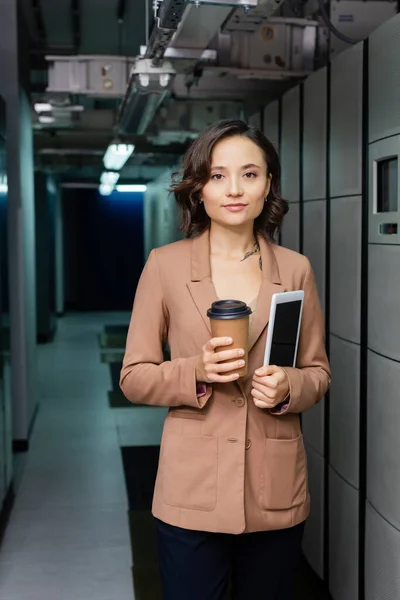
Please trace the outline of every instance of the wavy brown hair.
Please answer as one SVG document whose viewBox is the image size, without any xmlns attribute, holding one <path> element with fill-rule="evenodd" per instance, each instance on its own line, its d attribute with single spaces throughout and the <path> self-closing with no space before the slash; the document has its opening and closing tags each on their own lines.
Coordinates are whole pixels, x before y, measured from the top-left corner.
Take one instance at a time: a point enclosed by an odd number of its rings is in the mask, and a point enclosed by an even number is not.
<svg viewBox="0 0 400 600">
<path fill-rule="evenodd" d="M 182 172 L 174 174 L 172 186 L 170 191 L 174 193 L 180 212 L 180 230 L 184 232 L 186 237 L 195 237 L 210 227 L 210 219 L 205 210 L 204 204 L 200 203 L 200 193 L 210 177 L 212 151 L 216 144 L 223 139 L 237 136 L 246 137 L 256 144 L 262 151 L 266 161 L 268 174 L 272 176 L 270 192 L 261 213 L 255 220 L 254 227 L 256 232 L 262 234 L 268 241 L 273 241 L 282 224 L 284 216 L 288 211 L 288 203 L 280 196 L 281 167 L 278 155 L 273 145 L 265 135 L 258 129 L 250 126 L 240 120 L 224 120 L 216 123 L 200 134 L 185 153 L 182 163 Z"/>
</svg>

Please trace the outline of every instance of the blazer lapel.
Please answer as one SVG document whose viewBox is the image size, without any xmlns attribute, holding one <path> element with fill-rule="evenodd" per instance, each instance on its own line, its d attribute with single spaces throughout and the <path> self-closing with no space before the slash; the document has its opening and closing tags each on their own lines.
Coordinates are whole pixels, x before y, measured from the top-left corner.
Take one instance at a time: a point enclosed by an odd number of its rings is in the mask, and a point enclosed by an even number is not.
<svg viewBox="0 0 400 600">
<path fill-rule="evenodd" d="M 213 302 L 218 300 L 214 285 L 211 278 L 211 273 L 209 239 L 209 232 L 208 230 L 192 240 L 191 259 L 191 279 L 187 284 L 188 289 L 209 333 L 211 334 L 210 320 L 207 316 L 207 311 Z M 272 295 L 286 290 L 281 284 L 277 262 L 271 245 L 262 236 L 258 236 L 263 267 L 263 276 L 256 308 L 253 315 L 249 339 L 249 351 L 251 350 L 268 324 Z"/>
<path fill-rule="evenodd" d="M 272 297 L 274 293 L 284 292 L 285 290 L 281 283 L 277 262 L 271 244 L 266 241 L 263 237 L 258 235 L 258 239 L 262 260 L 263 272 L 263 276 L 256 307 L 252 319 L 249 338 L 249 351 L 251 350 L 268 324 Z"/>
<path fill-rule="evenodd" d="M 206 326 L 209 333 L 211 334 L 211 328 L 209 319 L 207 316 L 207 311 L 211 306 L 212 303 L 218 300 L 213 282 L 211 278 L 211 271 L 209 251 L 209 234 L 208 230 L 192 240 L 191 259 L 191 281 L 187 283 L 188 289 L 197 308 Z"/>
</svg>

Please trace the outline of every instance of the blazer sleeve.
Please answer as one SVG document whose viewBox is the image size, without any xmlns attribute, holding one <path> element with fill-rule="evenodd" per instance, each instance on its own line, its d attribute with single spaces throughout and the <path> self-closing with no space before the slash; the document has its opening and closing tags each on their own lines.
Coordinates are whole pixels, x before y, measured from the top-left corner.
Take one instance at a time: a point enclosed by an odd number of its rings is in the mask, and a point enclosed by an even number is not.
<svg viewBox="0 0 400 600">
<path fill-rule="evenodd" d="M 162 284 L 156 250 L 152 250 L 142 272 L 136 292 L 128 333 L 125 353 L 120 376 L 120 386 L 126 398 L 133 403 L 174 407 L 185 405 L 202 409 L 211 395 L 211 386 L 207 385 L 204 395 L 198 395 L 195 368 L 198 357 L 180 358 L 169 361 L 163 361 L 163 342 L 167 340 L 168 324 L 168 312 L 164 301 Z"/>
<path fill-rule="evenodd" d="M 321 400 L 329 387 L 331 379 L 331 372 L 325 348 L 325 324 L 314 276 L 310 263 L 307 258 L 307 267 L 304 279 L 303 288 L 305 292 L 297 358 L 296 368 L 287 367 L 283 368 L 288 377 L 290 390 L 288 399 L 285 400 L 284 405 L 271 410 L 272 414 L 283 415 L 288 412 L 299 413 L 306 411 Z"/>
</svg>

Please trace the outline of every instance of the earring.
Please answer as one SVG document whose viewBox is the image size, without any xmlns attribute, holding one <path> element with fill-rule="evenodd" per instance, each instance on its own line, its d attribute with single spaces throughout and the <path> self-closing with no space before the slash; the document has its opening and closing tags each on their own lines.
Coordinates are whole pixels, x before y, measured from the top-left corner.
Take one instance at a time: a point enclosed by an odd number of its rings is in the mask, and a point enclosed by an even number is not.
<svg viewBox="0 0 400 600">
<path fill-rule="evenodd" d="M 266 196 L 264 200 L 265 204 L 268 200 L 268 196 Z"/>
<path fill-rule="evenodd" d="M 203 200 L 201 199 L 199 199 L 199 203 L 202 204 L 203 202 Z"/>
</svg>

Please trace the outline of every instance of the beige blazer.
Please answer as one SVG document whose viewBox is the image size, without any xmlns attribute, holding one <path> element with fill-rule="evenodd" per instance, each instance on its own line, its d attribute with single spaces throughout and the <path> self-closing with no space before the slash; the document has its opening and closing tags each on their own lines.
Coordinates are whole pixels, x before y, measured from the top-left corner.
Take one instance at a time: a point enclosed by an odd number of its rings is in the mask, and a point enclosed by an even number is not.
<svg viewBox="0 0 400 600">
<path fill-rule="evenodd" d="M 307 519 L 310 504 L 307 480 L 307 463 L 298 414 L 315 405 L 324 395 L 330 383 L 330 370 L 324 346 L 324 321 L 310 263 L 306 257 L 259 238 L 263 267 L 263 278 L 250 332 L 249 375 L 238 382 L 208 385 L 206 395 L 198 400 L 196 393 L 195 364 L 204 344 L 212 337 L 206 311 L 217 298 L 211 278 L 209 254 L 209 231 L 195 238 L 180 241 L 152 251 L 142 273 L 136 293 L 120 380 L 121 389 L 130 402 L 169 407 L 164 426 L 153 503 L 153 515 L 167 523 L 189 529 L 238 534 L 244 532 L 287 528 Z M 277 415 L 255 406 L 251 395 L 252 375 L 263 363 L 268 321 L 272 293 L 304 288 L 305 298 L 298 353 L 298 368 L 285 368 L 290 384 L 290 401 L 286 411 Z M 163 344 L 168 339 L 172 361 L 163 362 Z"/>
</svg>

